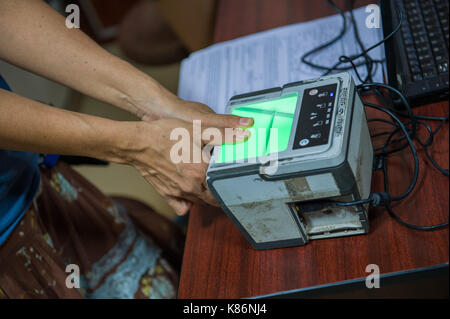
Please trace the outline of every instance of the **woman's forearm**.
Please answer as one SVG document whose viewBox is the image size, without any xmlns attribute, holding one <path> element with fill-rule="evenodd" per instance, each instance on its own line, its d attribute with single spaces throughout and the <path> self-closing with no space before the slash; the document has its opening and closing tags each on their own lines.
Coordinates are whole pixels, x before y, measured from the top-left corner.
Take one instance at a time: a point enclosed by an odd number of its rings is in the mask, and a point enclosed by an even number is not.
<svg viewBox="0 0 450 319">
<path fill-rule="evenodd" d="M 125 161 L 121 156 L 121 149 L 128 147 L 126 136 L 133 127 L 133 122 L 119 122 L 51 107 L 4 90 L 0 90 L 0 149 L 4 149 L 44 153 L 87 156 L 118 162 Z"/>
<path fill-rule="evenodd" d="M 217 205 L 213 197 L 204 185 L 205 179 L 206 163 L 188 163 L 172 161 L 172 149 L 178 142 L 170 139 L 172 130 L 181 128 L 193 134 L 190 123 L 176 119 L 163 119 L 150 122 L 143 121 L 125 122 L 120 122 L 72 112 L 48 106 L 19 96 L 11 92 L 0 89 L 0 149 L 4 149 L 42 153 L 50 153 L 88 156 L 128 165 L 135 167 L 142 175 L 168 202 L 179 215 L 186 214 L 193 202 L 202 202 Z M 193 143 L 187 147 L 192 147 L 192 152 L 202 152 L 202 143 Z"/>
<path fill-rule="evenodd" d="M 119 107 L 131 112 L 141 118 L 177 98 L 149 76 L 133 67 L 128 63 L 110 54 L 77 28 L 70 29 L 65 26 L 65 18 L 59 14 L 41 0 L 0 0 L 0 58 L 21 67 L 73 88 L 85 94 Z"/>
</svg>

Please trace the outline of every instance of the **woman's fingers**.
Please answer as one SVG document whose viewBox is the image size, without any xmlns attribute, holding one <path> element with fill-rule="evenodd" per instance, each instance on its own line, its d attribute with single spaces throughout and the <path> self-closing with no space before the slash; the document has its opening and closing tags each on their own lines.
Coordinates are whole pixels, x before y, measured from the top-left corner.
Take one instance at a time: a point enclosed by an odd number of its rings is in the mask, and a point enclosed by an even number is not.
<svg viewBox="0 0 450 319">
<path fill-rule="evenodd" d="M 212 194 L 208 188 L 202 184 L 203 188 L 204 186 L 204 191 L 202 192 L 198 195 L 201 200 L 207 204 L 218 207 L 220 207 L 220 206 L 217 202 Z"/>
<path fill-rule="evenodd" d="M 208 168 L 210 152 L 203 153 L 206 146 L 212 147 L 212 141 L 221 144 L 225 141 L 243 141 L 249 137 L 250 131 L 239 129 L 232 129 L 231 133 L 224 128 L 212 128 L 208 131 L 197 130 L 184 121 L 173 119 L 162 119 L 151 123 L 139 122 L 142 126 L 138 132 L 136 139 L 138 151 L 132 151 L 131 162 L 155 188 L 157 192 L 163 196 L 179 216 L 187 213 L 194 203 L 204 203 L 215 206 L 219 206 L 214 197 L 206 185 L 206 173 Z M 178 139 L 173 139 L 171 132 L 176 129 L 183 132 Z M 196 134 L 196 132 L 202 134 L 201 138 L 190 138 L 188 134 Z M 188 156 L 184 156 L 182 152 L 187 152 Z M 205 140 L 210 144 L 205 146 Z M 141 138 L 145 136 L 154 138 Z"/>
<path fill-rule="evenodd" d="M 195 120 L 201 120 L 203 126 L 207 127 L 228 128 L 247 128 L 253 126 L 253 119 L 229 114 L 218 114 L 214 112 L 211 108 L 201 103 L 194 102 L 190 102 L 182 101 L 180 105 L 176 108 L 178 109 L 177 116 L 179 118 L 186 121 L 191 122 Z"/>
<path fill-rule="evenodd" d="M 177 215 L 182 216 L 187 214 L 192 206 L 192 203 L 186 200 L 172 197 L 167 197 L 169 198 L 166 198 L 168 203 L 174 210 Z"/>
<path fill-rule="evenodd" d="M 251 134 L 249 130 L 238 128 L 222 128 L 210 127 L 204 129 L 202 133 L 202 143 L 216 146 L 215 145 L 229 144 L 240 143 L 245 141 L 250 138 Z"/>
<path fill-rule="evenodd" d="M 200 120 L 202 120 L 203 125 L 210 127 L 227 128 L 247 128 L 253 125 L 253 118 L 240 117 L 235 115 L 229 115 L 212 113 L 203 116 Z"/>
</svg>

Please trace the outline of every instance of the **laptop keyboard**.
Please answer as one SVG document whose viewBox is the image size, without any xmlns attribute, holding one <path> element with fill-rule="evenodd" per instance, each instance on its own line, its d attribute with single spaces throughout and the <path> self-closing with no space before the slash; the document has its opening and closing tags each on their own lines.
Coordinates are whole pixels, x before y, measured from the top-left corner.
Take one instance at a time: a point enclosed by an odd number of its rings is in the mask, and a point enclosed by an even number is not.
<svg viewBox="0 0 450 319">
<path fill-rule="evenodd" d="M 402 27 L 402 38 L 410 70 L 411 78 L 411 82 L 434 78 L 444 73 L 448 73 L 449 51 L 449 0 L 402 0 L 403 10 L 405 17 Z"/>
</svg>

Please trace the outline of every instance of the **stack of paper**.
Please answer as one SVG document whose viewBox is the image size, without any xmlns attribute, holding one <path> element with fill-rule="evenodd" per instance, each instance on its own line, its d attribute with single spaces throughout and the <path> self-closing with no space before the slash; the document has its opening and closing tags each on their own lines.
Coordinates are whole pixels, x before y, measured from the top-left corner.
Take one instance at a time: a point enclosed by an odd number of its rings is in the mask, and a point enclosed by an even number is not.
<svg viewBox="0 0 450 319">
<path fill-rule="evenodd" d="M 193 53 L 183 61 L 181 66 L 178 95 L 185 100 L 201 102 L 209 106 L 219 113 L 224 113 L 227 101 L 234 95 L 280 86 L 288 83 L 317 77 L 323 74 L 322 70 L 313 69 L 300 61 L 302 55 L 312 49 L 332 39 L 338 35 L 342 26 L 342 20 L 339 14 L 311 21 L 282 27 L 254 34 L 229 41 L 216 44 L 202 50 Z M 331 46 L 311 57 L 311 61 L 320 65 L 331 66 L 335 64 L 341 55 L 348 55 L 356 54 L 361 51 L 356 41 L 350 19 L 348 17 L 348 30 L 344 37 Z M 354 14 L 360 36 L 366 48 L 378 42 L 383 39 L 382 28 L 367 28 L 365 22 L 368 14 L 363 7 L 354 10 Z M 385 56 L 383 44 L 369 52 L 372 59 L 383 60 Z M 378 82 L 383 82 L 384 67 L 378 64 L 373 79 Z M 358 70 L 363 78 L 366 74 L 366 68 L 362 65 Z"/>
</svg>

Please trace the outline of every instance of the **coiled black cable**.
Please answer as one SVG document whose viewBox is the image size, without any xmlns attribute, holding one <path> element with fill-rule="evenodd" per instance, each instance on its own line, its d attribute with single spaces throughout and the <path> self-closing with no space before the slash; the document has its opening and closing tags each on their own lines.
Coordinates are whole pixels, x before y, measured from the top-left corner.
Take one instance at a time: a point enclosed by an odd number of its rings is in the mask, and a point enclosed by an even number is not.
<svg viewBox="0 0 450 319">
<path fill-rule="evenodd" d="M 368 122 L 375 121 L 383 122 L 394 126 L 392 130 L 375 134 L 371 137 L 387 135 L 386 143 L 373 149 L 385 158 L 389 155 L 409 147 L 414 161 L 414 170 L 413 177 L 408 187 L 402 194 L 395 196 L 389 195 L 389 186 L 387 170 L 387 165 L 383 165 L 384 192 L 372 193 L 369 198 L 347 202 L 333 201 L 322 202 L 315 205 L 340 206 L 345 207 L 369 204 L 373 206 L 384 206 L 392 217 L 403 225 L 412 229 L 429 231 L 448 226 L 448 222 L 429 226 L 414 225 L 406 222 L 396 215 L 391 206 L 391 201 L 399 201 L 407 197 L 413 190 L 417 183 L 419 172 L 419 158 L 413 141 L 415 138 L 423 148 L 427 158 L 434 167 L 445 176 L 449 177 L 449 170 L 441 168 L 432 157 L 429 150 L 437 133 L 449 120 L 449 116 L 435 116 L 415 115 L 412 110 L 407 100 L 400 91 L 386 84 L 372 82 L 372 72 L 374 63 L 384 62 L 371 59 L 367 53 L 389 40 L 399 31 L 404 19 L 403 11 L 398 10 L 399 22 L 392 32 L 380 41 L 366 49 L 360 39 L 353 12 L 349 13 L 354 30 L 356 39 L 361 49 L 360 53 L 350 56 L 340 56 L 337 62 L 331 67 L 323 66 L 309 62 L 306 58 L 330 46 L 343 37 L 347 28 L 346 16 L 341 9 L 335 5 L 333 1 L 327 0 L 330 4 L 342 17 L 343 25 L 338 36 L 320 46 L 309 51 L 302 56 L 302 62 L 314 68 L 327 71 L 322 75 L 327 75 L 333 72 L 353 69 L 358 79 L 362 83 L 356 87 L 360 95 L 370 92 L 375 93 L 385 106 L 365 102 L 364 105 L 381 111 L 389 115 L 394 121 L 376 118 L 367 120 Z M 392 103 L 381 93 L 380 88 L 386 89 L 398 96 L 407 112 L 403 112 L 390 107 Z M 424 126 L 428 134 L 428 138 L 424 143 L 417 135 L 418 125 Z M 367 77 L 363 80 L 358 71 L 358 66 L 366 65 Z M 442 121 L 434 131 L 425 120 Z M 406 139 L 405 143 L 395 148 L 389 148 L 394 144 Z M 403 123 L 399 117 L 405 117 L 409 119 L 408 123 Z M 365 62 L 355 63 L 360 57 L 364 57 Z M 400 131 L 404 132 L 402 136 L 393 138 Z M 353 0 L 349 0 L 351 10 L 353 7 Z M 341 67 L 345 62 L 351 65 L 346 67 Z"/>
</svg>

